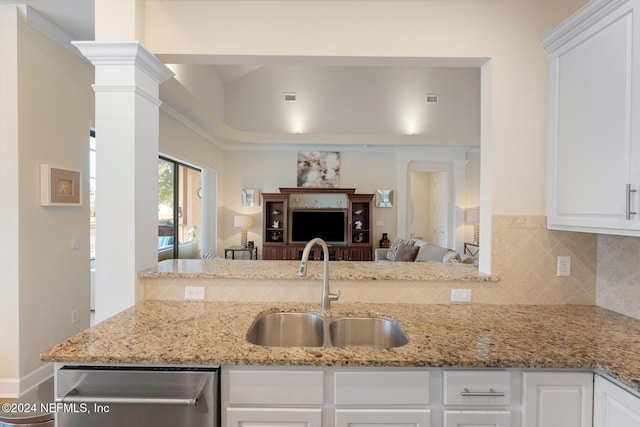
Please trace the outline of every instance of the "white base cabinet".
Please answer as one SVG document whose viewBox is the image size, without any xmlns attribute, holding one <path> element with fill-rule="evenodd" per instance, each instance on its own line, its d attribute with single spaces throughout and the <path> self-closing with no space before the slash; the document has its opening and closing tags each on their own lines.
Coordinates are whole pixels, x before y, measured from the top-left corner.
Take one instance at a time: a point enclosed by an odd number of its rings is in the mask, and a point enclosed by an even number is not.
<svg viewBox="0 0 640 427">
<path fill-rule="evenodd" d="M 444 427 L 467 427 L 471 426 L 476 427 L 511 427 L 511 413 L 507 411 L 453 411 L 445 410 L 444 415 Z"/>
<path fill-rule="evenodd" d="M 337 409 L 335 416 L 335 427 L 431 427 L 431 411 L 428 409 Z"/>
<path fill-rule="evenodd" d="M 221 405 L 222 427 L 592 427 L 593 372 L 502 369 L 383 368 L 317 367 L 243 367 L 223 367 L 221 371 Z M 640 427 L 640 400 L 621 390 L 617 395 L 610 384 L 603 383 L 596 395 L 596 427 Z"/>
<path fill-rule="evenodd" d="M 527 372 L 523 373 L 523 427 L 592 427 L 593 374 L 589 372 Z"/>
<path fill-rule="evenodd" d="M 227 408 L 226 413 L 226 426 L 232 427 L 322 427 L 322 408 Z"/>
<path fill-rule="evenodd" d="M 594 389 L 594 427 L 636 427 L 640 426 L 640 398 L 628 392 L 620 387 L 601 377 L 596 374 Z"/>
</svg>

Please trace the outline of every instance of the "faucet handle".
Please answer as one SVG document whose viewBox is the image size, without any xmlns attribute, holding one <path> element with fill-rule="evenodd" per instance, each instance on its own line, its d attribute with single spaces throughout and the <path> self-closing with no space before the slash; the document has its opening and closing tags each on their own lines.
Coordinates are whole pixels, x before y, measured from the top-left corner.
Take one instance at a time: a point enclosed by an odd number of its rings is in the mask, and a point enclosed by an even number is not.
<svg viewBox="0 0 640 427">
<path fill-rule="evenodd" d="M 331 301 L 335 301 L 339 300 L 339 298 L 341 294 L 340 290 L 338 290 L 337 293 L 329 293 L 328 298 Z"/>
</svg>

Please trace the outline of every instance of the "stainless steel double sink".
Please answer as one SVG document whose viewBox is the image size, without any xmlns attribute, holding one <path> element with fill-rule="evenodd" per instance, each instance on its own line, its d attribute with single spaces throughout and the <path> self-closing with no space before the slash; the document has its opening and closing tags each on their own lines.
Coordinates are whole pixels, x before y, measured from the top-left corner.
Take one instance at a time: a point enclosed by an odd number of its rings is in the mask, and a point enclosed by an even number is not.
<svg viewBox="0 0 640 427">
<path fill-rule="evenodd" d="M 380 317 L 325 317 L 313 313 L 297 312 L 280 312 L 260 315 L 256 318 L 247 333 L 247 340 L 254 344 L 264 346 L 293 347 L 340 347 L 353 346 L 387 348 L 399 347 L 407 344 L 409 340 L 399 324 L 391 320 Z"/>
</svg>

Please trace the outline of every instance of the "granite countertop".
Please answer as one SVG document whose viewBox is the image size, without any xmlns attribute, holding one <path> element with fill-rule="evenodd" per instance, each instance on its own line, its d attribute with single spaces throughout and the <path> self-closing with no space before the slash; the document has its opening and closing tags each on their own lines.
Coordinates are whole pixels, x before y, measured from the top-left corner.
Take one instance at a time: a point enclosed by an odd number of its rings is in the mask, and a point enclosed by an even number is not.
<svg viewBox="0 0 640 427">
<path fill-rule="evenodd" d="M 632 389 L 640 392 L 640 321 L 594 306 L 560 305 L 504 305 L 458 304 L 438 305 L 333 303 L 331 311 L 321 312 L 319 304 L 299 303 L 251 303 L 184 301 L 149 301 L 142 302 L 51 348 L 41 355 L 43 361 L 86 363 L 115 363 L 211 365 L 268 365 L 430 367 L 546 368 L 597 369 L 615 378 Z M 381 316 L 398 320 L 411 340 L 406 346 L 389 349 L 355 347 L 331 348 L 298 347 L 294 348 L 256 346 L 246 341 L 245 334 L 259 312 L 306 311 L 333 316 Z"/>
<path fill-rule="evenodd" d="M 380 261 L 376 262 L 340 261 L 330 261 L 328 266 L 330 280 L 393 280 L 416 281 L 495 281 L 500 279 L 497 275 L 484 275 L 479 273 L 478 268 L 470 264 L 426 262 L 400 262 Z M 301 280 L 305 279 L 297 276 L 300 261 L 242 260 L 200 260 L 181 259 L 161 261 L 156 267 L 141 271 L 138 276 L 142 278 L 190 278 L 263 279 L 290 279 Z M 306 279 L 323 279 L 323 261 L 311 261 L 307 263 L 308 269 Z"/>
</svg>

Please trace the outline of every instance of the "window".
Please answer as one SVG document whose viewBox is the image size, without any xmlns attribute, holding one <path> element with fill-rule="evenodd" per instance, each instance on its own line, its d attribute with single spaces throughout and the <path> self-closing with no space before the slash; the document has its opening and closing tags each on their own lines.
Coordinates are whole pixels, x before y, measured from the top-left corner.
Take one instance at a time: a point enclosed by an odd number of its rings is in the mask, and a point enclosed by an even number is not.
<svg viewBox="0 0 640 427">
<path fill-rule="evenodd" d="M 181 258 L 200 258 L 200 252 L 201 210 L 201 171 L 195 168 L 161 156 L 158 165 L 158 260 Z"/>
</svg>

